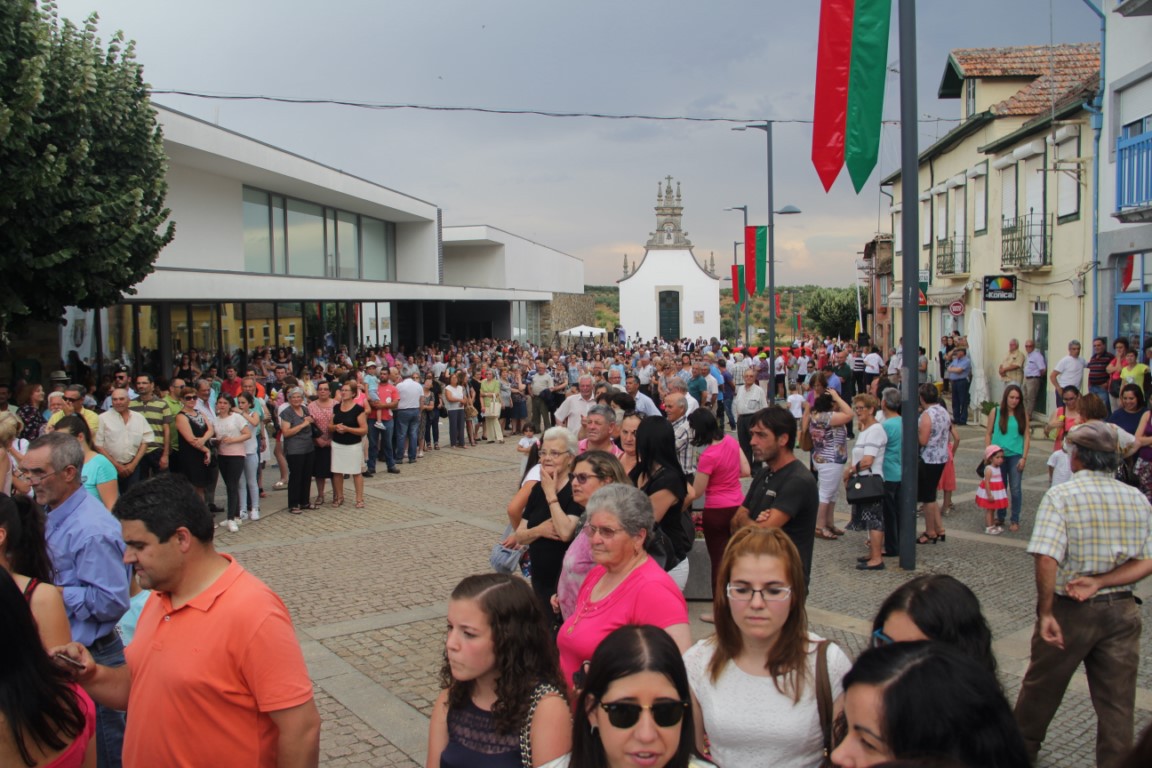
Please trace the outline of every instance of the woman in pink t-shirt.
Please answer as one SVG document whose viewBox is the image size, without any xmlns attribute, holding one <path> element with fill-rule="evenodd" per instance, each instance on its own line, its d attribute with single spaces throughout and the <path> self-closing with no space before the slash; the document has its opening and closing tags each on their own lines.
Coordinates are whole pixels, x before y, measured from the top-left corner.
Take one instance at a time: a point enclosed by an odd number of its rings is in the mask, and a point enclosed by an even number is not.
<svg viewBox="0 0 1152 768">
<path fill-rule="evenodd" d="M 744 494 L 740 479 L 750 475 L 750 466 L 736 439 L 725 433 L 711 412 L 705 409 L 697 409 L 687 418 L 694 435 L 693 445 L 703 449 L 697 461 L 697 469 L 690 492 L 690 499 L 704 497 L 703 532 L 711 563 L 711 583 L 714 590 L 720 562 L 731 533 L 730 522 L 743 502 Z M 708 612 L 702 616 L 702 620 L 711 622 L 713 616 Z"/>
<path fill-rule="evenodd" d="M 686 602 L 675 582 L 644 550 L 655 526 L 651 503 L 646 493 L 628 485 L 612 483 L 593 494 L 588 503 L 586 533 L 596 565 L 588 574 L 578 594 L 575 609 L 561 627 L 558 639 L 561 669 L 566 682 L 578 689 L 582 687 L 576 675 L 603 639 L 615 629 L 628 624 L 650 624 L 664 628 L 683 652 L 691 644 Z"/>
</svg>

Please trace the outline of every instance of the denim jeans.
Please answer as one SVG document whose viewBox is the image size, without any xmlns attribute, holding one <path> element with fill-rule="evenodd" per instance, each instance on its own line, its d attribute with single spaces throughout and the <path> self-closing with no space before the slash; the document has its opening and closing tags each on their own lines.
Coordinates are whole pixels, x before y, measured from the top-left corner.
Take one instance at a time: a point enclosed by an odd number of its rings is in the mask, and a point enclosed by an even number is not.
<svg viewBox="0 0 1152 768">
<path fill-rule="evenodd" d="M 241 512 L 246 512 L 254 510 L 258 511 L 260 506 L 259 499 L 259 473 L 260 455 L 256 453 L 247 453 L 244 458 L 243 485 L 239 495 Z M 247 492 L 243 491 L 246 486 Z"/>
<path fill-rule="evenodd" d="M 127 715 L 123 712 L 97 705 L 95 738 L 97 746 L 97 762 L 99 768 L 119 768 L 122 764 L 123 741 Z M 124 647 L 118 634 L 114 631 L 102 642 L 98 641 L 88 648 L 95 662 L 104 666 L 119 667 L 125 664 Z"/>
<path fill-rule="evenodd" d="M 733 411 L 733 405 L 734 397 L 726 397 L 722 402 L 724 413 L 726 414 L 729 425 L 732 429 L 735 429 L 736 425 L 735 417 Z"/>
<path fill-rule="evenodd" d="M 958 425 L 966 425 L 968 420 L 970 384 L 969 380 L 965 378 L 952 380 L 952 387 L 953 401 L 952 406 L 954 423 Z"/>
<path fill-rule="evenodd" d="M 1010 495 L 1011 523 L 1019 524 L 1022 505 L 1022 471 L 1018 466 L 1023 457 L 1018 454 L 1006 454 L 1002 468 L 1002 474 Z M 1003 509 L 999 513 L 1003 515 Z M 1004 518 L 1000 517 L 1001 523 Z"/>
<path fill-rule="evenodd" d="M 449 428 L 450 444 L 454 446 L 464 447 L 467 437 L 464 408 L 448 410 Z"/>
<path fill-rule="evenodd" d="M 382 457 L 386 463 L 388 469 L 392 469 L 396 466 L 393 454 L 394 419 L 371 422 L 368 433 L 368 448 L 367 467 L 369 472 L 375 472 L 377 459 Z"/>
<path fill-rule="evenodd" d="M 1104 404 L 1106 411 L 1110 414 L 1112 410 L 1110 397 L 1107 385 L 1096 386 L 1091 384 L 1088 389 L 1090 394 L 1094 394 L 1098 396 Z"/>
<path fill-rule="evenodd" d="M 393 454 L 396 459 L 403 460 L 406 442 L 409 462 L 414 463 L 416 458 L 418 443 L 419 409 L 398 409 L 394 412 L 395 430 L 393 438 Z"/>
</svg>

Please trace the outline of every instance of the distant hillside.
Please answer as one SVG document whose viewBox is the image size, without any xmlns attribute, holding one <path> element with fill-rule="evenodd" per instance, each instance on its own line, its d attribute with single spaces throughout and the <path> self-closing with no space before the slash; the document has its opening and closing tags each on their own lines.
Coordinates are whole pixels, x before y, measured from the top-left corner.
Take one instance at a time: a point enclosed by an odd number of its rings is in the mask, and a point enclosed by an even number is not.
<svg viewBox="0 0 1152 768">
<path fill-rule="evenodd" d="M 619 294 L 617 286 L 604 286 L 586 285 L 584 289 L 585 293 L 593 296 L 595 300 L 595 326 L 612 330 L 619 324 Z"/>
</svg>

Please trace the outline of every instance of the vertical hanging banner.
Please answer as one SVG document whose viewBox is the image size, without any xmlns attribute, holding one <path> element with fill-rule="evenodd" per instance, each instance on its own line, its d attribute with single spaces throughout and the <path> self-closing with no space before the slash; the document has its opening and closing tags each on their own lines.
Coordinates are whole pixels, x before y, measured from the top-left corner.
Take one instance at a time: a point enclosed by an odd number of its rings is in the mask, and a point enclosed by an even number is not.
<svg viewBox="0 0 1152 768">
<path fill-rule="evenodd" d="M 847 121 L 847 111 L 855 0 L 823 0 L 821 8 L 816 79 L 816 96 L 814 110 L 812 160 L 826 191 L 830 189 L 843 167 Z"/>
<path fill-rule="evenodd" d="M 827 192 L 843 165 L 847 165 L 854 188 L 859 193 L 876 165 L 881 127 L 891 11 L 891 0 L 822 0 L 815 98 L 812 159 Z"/>
<path fill-rule="evenodd" d="M 763 294 L 766 288 L 768 274 L 767 261 L 767 226 L 747 226 L 745 230 L 745 278 L 749 295 Z"/>
<path fill-rule="evenodd" d="M 739 265 L 732 265 L 733 302 L 742 310 L 746 301 L 744 283 L 744 267 Z"/>
</svg>

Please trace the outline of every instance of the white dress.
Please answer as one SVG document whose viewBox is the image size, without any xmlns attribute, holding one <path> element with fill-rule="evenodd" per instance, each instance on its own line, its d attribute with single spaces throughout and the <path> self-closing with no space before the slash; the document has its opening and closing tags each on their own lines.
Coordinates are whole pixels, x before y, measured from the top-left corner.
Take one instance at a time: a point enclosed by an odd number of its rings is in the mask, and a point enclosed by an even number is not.
<svg viewBox="0 0 1152 768">
<path fill-rule="evenodd" d="M 684 655 L 690 685 L 702 711 L 704 728 L 708 735 L 713 758 L 720 766 L 771 766 L 775 768 L 816 768 L 823 757 L 822 734 L 814 690 L 816 655 L 815 643 L 823 638 L 809 632 L 812 643 L 807 661 L 809 674 L 800 701 L 794 705 L 791 697 L 778 691 L 772 678 L 749 675 L 730 661 L 716 683 L 712 683 L 708 669 L 715 647 L 711 638 L 697 642 Z M 842 679 L 851 667 L 851 661 L 835 643 L 829 645 L 827 653 L 828 668 L 833 701 L 842 694 Z"/>
</svg>

